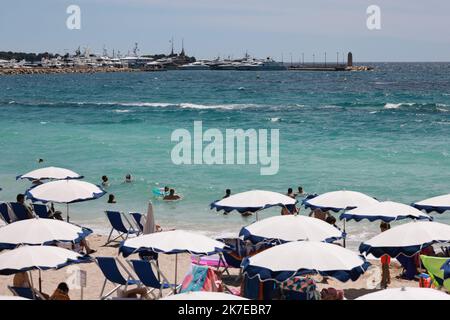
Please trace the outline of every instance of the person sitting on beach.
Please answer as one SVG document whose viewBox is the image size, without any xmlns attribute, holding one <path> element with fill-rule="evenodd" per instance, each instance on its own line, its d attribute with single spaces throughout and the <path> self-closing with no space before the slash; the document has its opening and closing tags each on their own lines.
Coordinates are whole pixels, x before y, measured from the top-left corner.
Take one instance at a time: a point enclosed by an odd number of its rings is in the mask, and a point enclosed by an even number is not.
<svg viewBox="0 0 450 320">
<path fill-rule="evenodd" d="M 172 201 L 181 199 L 181 197 L 179 195 L 175 194 L 175 189 L 170 189 L 169 194 L 165 196 L 164 196 L 163 200 L 168 201 Z"/>
<path fill-rule="evenodd" d="M 19 204 L 23 205 L 27 213 L 28 219 L 30 219 L 34 218 L 34 216 L 33 212 L 31 208 L 25 201 L 25 196 L 22 194 L 18 194 L 16 197 L 16 202 Z"/>
<path fill-rule="evenodd" d="M 57 300 L 66 301 L 70 300 L 70 298 L 68 294 L 69 293 L 69 289 L 68 285 L 64 282 L 60 282 L 62 283 L 59 283 L 56 289 L 52 295 L 50 296 L 50 300 Z"/>
<path fill-rule="evenodd" d="M 223 199 L 227 198 L 231 196 L 231 190 L 230 189 L 226 189 L 225 194 L 222 198 Z"/>
<path fill-rule="evenodd" d="M 337 221 L 335 217 L 331 215 L 330 215 L 325 219 L 325 223 L 326 222 L 331 225 L 340 230 L 340 229 L 336 224 Z"/>
<path fill-rule="evenodd" d="M 30 279 L 28 275 L 28 272 L 19 272 L 14 275 L 13 280 L 13 287 L 22 288 L 28 288 L 32 290 L 35 294 L 39 295 L 45 299 L 49 299 L 49 295 L 39 291 L 32 287 Z"/>
<path fill-rule="evenodd" d="M 319 219 L 323 221 L 326 221 L 327 217 L 331 216 L 330 215 L 328 211 L 323 211 L 319 208 L 316 208 L 310 212 L 309 216 L 312 217 Z"/>
<path fill-rule="evenodd" d="M 386 289 L 391 282 L 390 275 L 390 256 L 386 254 L 381 257 L 382 278 L 380 284 L 382 289 Z M 380 227 L 381 232 L 384 232 L 390 229 L 390 224 L 385 222 L 381 222 Z"/>
<path fill-rule="evenodd" d="M 115 198 L 114 194 L 109 194 L 108 201 L 107 203 L 112 204 L 113 204 L 117 203 Z"/>
<path fill-rule="evenodd" d="M 48 211 L 50 219 L 51 218 L 57 220 L 63 221 L 62 214 L 62 212 L 60 211 L 56 211 L 54 207 L 54 203 L 51 203 L 50 208 Z"/>
<path fill-rule="evenodd" d="M 131 174 L 127 174 L 125 178 L 125 183 L 131 183 L 132 182 L 132 178 Z"/>
<path fill-rule="evenodd" d="M 27 272 L 18 272 L 20 273 L 16 273 L 13 278 L 13 285 L 14 287 L 25 288 L 31 288 L 31 282 L 30 280 Z"/>
<path fill-rule="evenodd" d="M 109 187 L 110 183 L 109 185 L 109 180 L 107 176 L 105 175 L 103 176 L 102 177 L 102 186 L 105 187 Z"/>
</svg>

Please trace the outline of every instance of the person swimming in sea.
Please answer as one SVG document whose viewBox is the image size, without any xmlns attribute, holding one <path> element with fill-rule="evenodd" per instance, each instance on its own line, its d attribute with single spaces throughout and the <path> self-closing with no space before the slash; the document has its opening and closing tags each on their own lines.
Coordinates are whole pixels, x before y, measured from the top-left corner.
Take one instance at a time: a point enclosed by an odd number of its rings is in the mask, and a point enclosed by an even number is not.
<svg viewBox="0 0 450 320">
<path fill-rule="evenodd" d="M 182 198 L 179 195 L 175 194 L 175 189 L 170 189 L 169 194 L 165 196 L 164 196 L 163 200 L 168 201 L 172 201 L 179 200 Z"/>
<path fill-rule="evenodd" d="M 110 183 L 109 185 L 109 180 L 107 176 L 105 175 L 103 175 L 102 178 L 102 186 L 105 187 L 109 187 Z"/>
<path fill-rule="evenodd" d="M 125 178 L 125 181 L 123 182 L 127 183 L 131 183 L 132 182 L 132 178 L 131 174 L 127 174 Z"/>
<path fill-rule="evenodd" d="M 226 189 L 225 194 L 222 198 L 223 199 L 227 198 L 231 196 L 231 190 L 230 189 Z"/>
<path fill-rule="evenodd" d="M 115 198 L 114 194 L 109 194 L 108 202 L 106 203 L 113 204 L 117 203 L 116 199 Z"/>
</svg>

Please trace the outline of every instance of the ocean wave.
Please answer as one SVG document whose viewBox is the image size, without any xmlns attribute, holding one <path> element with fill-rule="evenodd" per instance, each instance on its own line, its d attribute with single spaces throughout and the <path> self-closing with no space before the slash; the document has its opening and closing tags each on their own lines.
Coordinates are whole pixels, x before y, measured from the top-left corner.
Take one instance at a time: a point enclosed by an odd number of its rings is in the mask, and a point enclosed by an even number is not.
<svg viewBox="0 0 450 320">
<path fill-rule="evenodd" d="M 448 109 L 449 105 L 444 104 L 440 103 L 421 103 L 405 102 L 402 102 L 398 103 L 386 103 L 383 108 L 389 110 L 402 109 L 419 110 L 424 111 L 445 112 L 449 112 L 450 110 Z"/>
</svg>

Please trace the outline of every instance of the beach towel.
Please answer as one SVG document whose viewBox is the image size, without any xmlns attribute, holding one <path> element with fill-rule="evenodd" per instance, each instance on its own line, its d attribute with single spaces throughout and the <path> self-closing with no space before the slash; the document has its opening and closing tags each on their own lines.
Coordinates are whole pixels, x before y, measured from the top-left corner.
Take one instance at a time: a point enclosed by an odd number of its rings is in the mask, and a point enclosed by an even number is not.
<svg viewBox="0 0 450 320">
<path fill-rule="evenodd" d="M 422 255 L 420 257 L 422 262 L 428 273 L 433 280 L 435 285 L 438 287 L 443 287 L 450 292 L 450 278 L 445 278 L 445 271 L 446 267 L 450 262 L 450 258 L 434 257 Z"/>
<path fill-rule="evenodd" d="M 281 285 L 281 290 L 282 288 L 286 300 L 319 300 L 319 294 L 317 290 L 317 286 L 315 281 L 308 277 L 295 277 L 285 282 Z"/>
<path fill-rule="evenodd" d="M 207 266 L 192 265 L 191 270 L 185 277 L 182 283 L 180 293 L 191 292 L 205 291 L 212 292 L 222 292 L 223 290 L 221 281 L 215 271 Z"/>
</svg>

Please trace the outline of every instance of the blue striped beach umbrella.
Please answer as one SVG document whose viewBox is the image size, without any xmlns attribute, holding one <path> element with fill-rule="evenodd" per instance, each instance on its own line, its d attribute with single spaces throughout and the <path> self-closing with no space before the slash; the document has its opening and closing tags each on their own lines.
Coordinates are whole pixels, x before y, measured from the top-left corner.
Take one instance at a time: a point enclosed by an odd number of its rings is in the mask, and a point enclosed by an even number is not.
<svg viewBox="0 0 450 320">
<path fill-rule="evenodd" d="M 71 170 L 63 168 L 55 167 L 47 167 L 45 168 L 40 168 L 18 176 L 17 175 L 16 180 L 20 179 L 37 180 L 53 180 L 74 179 L 81 179 L 84 177 Z"/>
<path fill-rule="evenodd" d="M 412 256 L 424 249 L 435 243 L 445 243 L 450 241 L 450 225 L 429 221 L 416 221 L 397 226 L 379 234 L 371 239 L 362 243 L 359 248 L 359 252 L 367 254 L 365 255 L 371 254 L 378 258 L 386 254 L 394 258 L 401 254 L 408 256 Z"/>
<path fill-rule="evenodd" d="M 448 195 L 443 195 L 423 200 L 419 202 L 414 203 L 411 205 L 420 210 L 423 210 L 429 213 L 432 212 L 442 213 L 446 211 L 450 211 L 450 194 L 446 194 Z"/>
<path fill-rule="evenodd" d="M 339 229 L 319 219 L 297 215 L 285 215 L 283 216 L 275 216 L 261 220 L 242 228 L 239 235 L 243 236 L 244 240 L 249 240 L 253 243 L 267 242 L 268 243 L 282 243 L 294 241 L 304 241 L 302 240 L 332 242 L 342 238 L 344 234 Z"/>
<path fill-rule="evenodd" d="M 85 181 L 77 180 L 56 180 L 39 185 L 28 190 L 26 193 L 27 198 L 33 201 L 46 203 L 49 202 L 67 204 L 67 221 L 69 221 L 69 204 L 74 203 L 98 199 L 107 193 L 101 187 Z"/>
<path fill-rule="evenodd" d="M 272 280 L 278 282 L 284 282 L 296 276 L 319 274 L 323 276 L 333 277 L 343 282 L 350 280 L 355 281 L 367 270 L 370 265 L 365 258 L 347 249 L 337 245 L 323 242 L 309 241 L 295 241 L 276 246 L 268 249 L 251 257 L 245 258 L 242 264 L 244 274 L 251 279 L 257 278 L 261 281 Z"/>
<path fill-rule="evenodd" d="M 421 212 L 420 210 L 416 209 L 411 206 L 400 203 L 389 201 L 384 202 L 379 202 L 371 205 L 359 207 L 345 212 L 340 215 L 340 220 L 354 220 L 358 222 L 365 219 L 371 222 L 379 220 L 389 223 L 395 221 L 405 219 L 428 220 L 433 220 L 430 216 Z"/>
<path fill-rule="evenodd" d="M 285 207 L 292 212 L 297 200 L 277 192 L 261 190 L 253 190 L 245 192 L 232 195 L 227 198 L 210 203 L 210 208 L 226 212 L 237 211 L 241 213 L 250 212 L 257 214 L 259 211 L 276 206 Z"/>
</svg>

